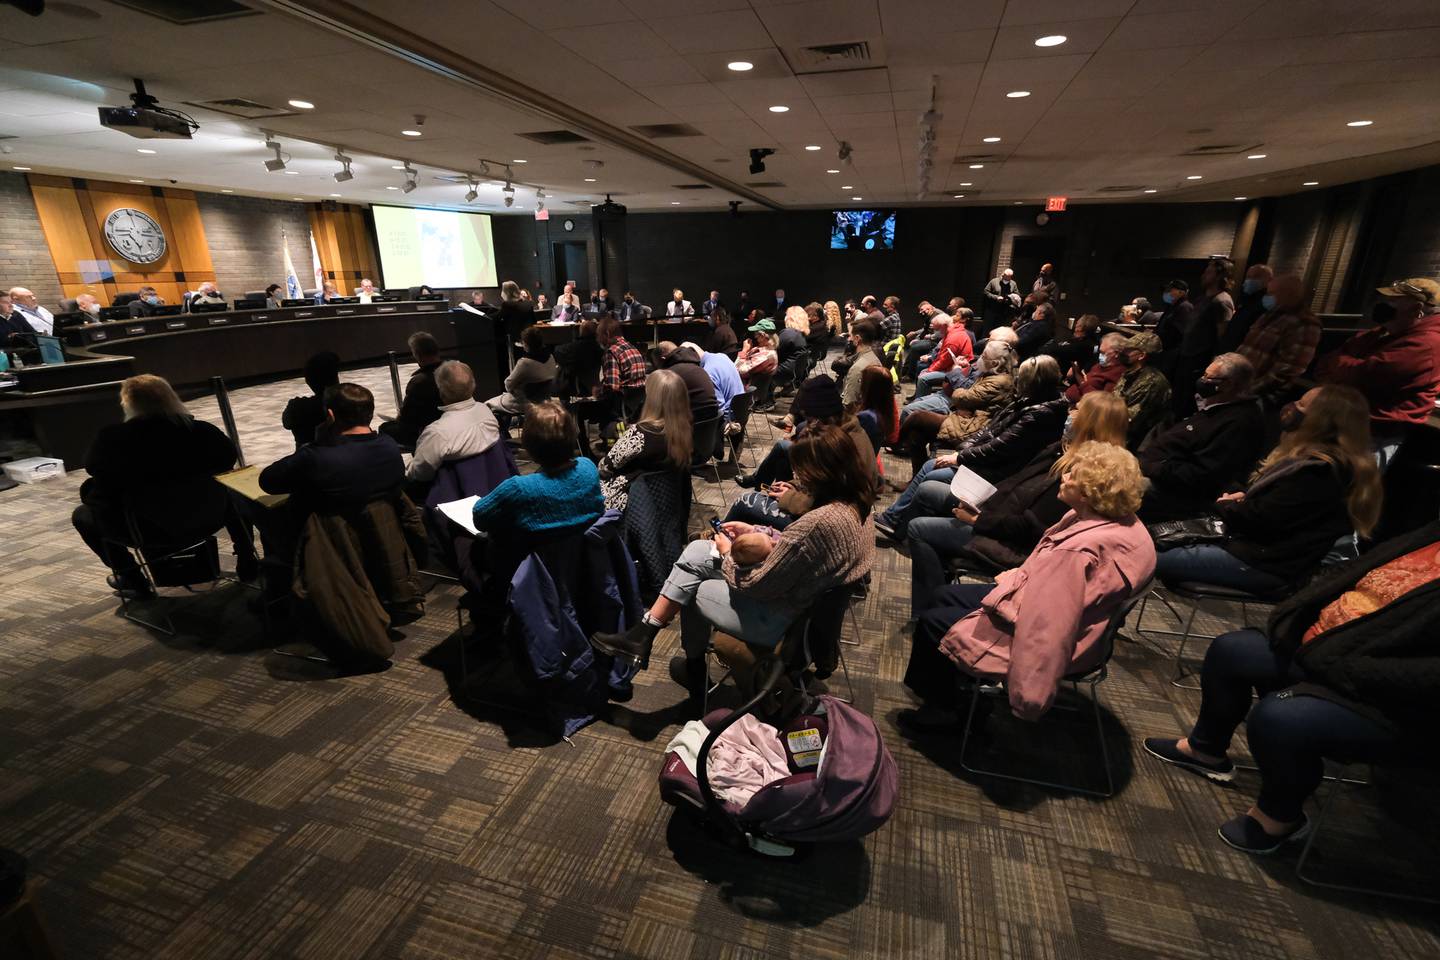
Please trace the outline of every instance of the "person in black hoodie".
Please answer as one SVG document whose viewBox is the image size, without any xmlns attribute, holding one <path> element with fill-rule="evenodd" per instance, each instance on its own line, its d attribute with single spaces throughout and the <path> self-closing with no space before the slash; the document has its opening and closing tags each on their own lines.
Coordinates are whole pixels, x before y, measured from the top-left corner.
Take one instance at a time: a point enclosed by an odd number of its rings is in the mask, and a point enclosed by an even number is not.
<svg viewBox="0 0 1440 960">
<path fill-rule="evenodd" d="M 1352 387 L 1328 385 L 1312 389 L 1281 411 L 1282 436 L 1277 448 L 1266 457 L 1245 490 L 1222 495 L 1213 506 L 1225 526 L 1225 540 L 1164 549 L 1157 557 L 1156 577 L 1164 582 L 1191 581 L 1262 593 L 1276 592 L 1312 574 L 1339 538 L 1353 532 L 1366 537 L 1379 521 L 1382 497 L 1381 481 L 1371 448 L 1368 402 Z"/>
<path fill-rule="evenodd" d="M 1220 838 L 1235 849 L 1258 854 L 1270 853 L 1306 835 L 1310 826 L 1302 805 L 1322 781 L 1324 758 L 1375 762 L 1432 752 L 1440 726 L 1435 705 L 1440 685 L 1440 522 L 1433 523 L 1380 545 L 1358 559 L 1336 567 L 1275 607 L 1265 631 L 1246 629 L 1216 637 L 1208 649 L 1201 675 L 1202 696 L 1199 714 L 1188 735 L 1179 739 L 1149 738 L 1143 744 L 1151 755 L 1220 783 L 1232 781 L 1235 767 L 1226 755 L 1236 728 L 1246 722 L 1249 745 L 1262 777 L 1258 798 L 1248 811 L 1219 827 Z"/>
<path fill-rule="evenodd" d="M 81 503 L 72 513 L 72 522 L 82 539 L 112 571 L 106 582 L 118 592 L 132 598 L 153 593 L 131 552 L 122 545 L 133 542 L 125 515 L 129 510 L 144 540 L 179 546 L 216 532 L 229 519 L 227 491 L 213 477 L 234 467 L 238 452 L 228 437 L 213 425 L 193 418 L 165 379 L 147 374 L 129 378 L 121 384 L 120 398 L 125 420 L 102 428 L 87 453 L 85 468 L 89 475 L 80 490 Z M 250 557 L 254 551 L 237 539 L 237 545 Z"/>
<path fill-rule="evenodd" d="M 340 359 L 334 352 L 326 351 L 311 356 L 306 362 L 303 377 L 313 393 L 309 396 L 294 397 L 288 403 L 282 414 L 282 426 L 292 433 L 297 451 L 302 445 L 315 441 L 317 428 L 326 422 L 327 416 L 324 406 L 323 397 L 325 390 L 339 382 Z"/>
<path fill-rule="evenodd" d="M 1252 469 L 1262 453 L 1265 431 L 1261 407 L 1251 393 L 1254 368 L 1241 354 L 1229 353 L 1214 358 L 1195 385 L 1197 412 L 1155 436 L 1139 453 L 1140 468 L 1150 482 L 1138 515 L 1147 523 L 1197 516 L 1205 513 L 1221 493 L 1236 486 Z"/>
<path fill-rule="evenodd" d="M 703 368 L 700 357 L 687 347 L 679 347 L 674 342 L 664 341 L 656 347 L 656 366 L 668 369 L 677 374 L 686 385 L 692 416 L 692 423 L 700 423 L 718 418 L 720 414 L 713 381 Z"/>
<path fill-rule="evenodd" d="M 431 334 L 422 331 L 411 334 L 407 342 L 418 368 L 407 382 L 403 400 L 396 419 L 381 424 L 379 431 L 403 447 L 413 447 L 421 431 L 440 416 L 440 398 L 434 375 L 442 360 L 438 343 Z"/>
</svg>

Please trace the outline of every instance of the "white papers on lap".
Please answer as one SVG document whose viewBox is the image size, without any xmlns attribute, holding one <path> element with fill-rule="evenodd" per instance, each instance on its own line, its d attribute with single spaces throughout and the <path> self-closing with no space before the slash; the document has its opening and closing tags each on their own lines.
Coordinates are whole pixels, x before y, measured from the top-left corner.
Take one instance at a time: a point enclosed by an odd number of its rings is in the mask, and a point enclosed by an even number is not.
<svg viewBox="0 0 1440 960">
<path fill-rule="evenodd" d="M 950 482 L 950 491 L 957 499 L 973 508 L 978 508 L 996 492 L 996 488 L 975 472 L 964 466 L 957 466 L 955 475 Z"/>
<path fill-rule="evenodd" d="M 439 504 L 438 508 L 442 514 L 466 530 L 473 535 L 478 535 L 478 531 L 474 524 L 473 515 L 474 506 L 480 498 L 479 496 L 471 496 L 460 500 Z"/>
</svg>

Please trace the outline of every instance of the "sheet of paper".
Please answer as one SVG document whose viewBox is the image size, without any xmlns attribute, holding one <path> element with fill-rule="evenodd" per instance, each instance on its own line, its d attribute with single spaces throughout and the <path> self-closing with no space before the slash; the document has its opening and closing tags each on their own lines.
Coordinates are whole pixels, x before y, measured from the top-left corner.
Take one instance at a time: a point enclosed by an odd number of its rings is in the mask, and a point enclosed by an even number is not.
<svg viewBox="0 0 1440 960">
<path fill-rule="evenodd" d="M 958 466 L 950 485 L 951 493 L 959 500 L 974 508 L 978 508 L 996 492 L 996 488 L 978 474 L 966 467 Z"/>
<path fill-rule="evenodd" d="M 460 500 L 439 504 L 438 508 L 442 514 L 474 535 L 478 535 L 478 531 L 474 524 L 473 517 L 473 509 L 480 496 L 472 496 Z"/>
<path fill-rule="evenodd" d="M 260 468 L 255 465 L 242 468 L 217 475 L 216 480 L 233 491 L 267 508 L 272 508 L 285 503 L 289 499 L 287 494 L 269 494 L 262 490 L 259 483 Z"/>
</svg>

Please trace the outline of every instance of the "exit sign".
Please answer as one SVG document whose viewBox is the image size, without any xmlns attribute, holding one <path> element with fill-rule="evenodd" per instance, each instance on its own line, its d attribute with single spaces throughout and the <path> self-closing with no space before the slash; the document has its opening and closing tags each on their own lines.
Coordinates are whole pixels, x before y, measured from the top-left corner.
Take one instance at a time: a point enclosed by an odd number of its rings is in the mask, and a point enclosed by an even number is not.
<svg viewBox="0 0 1440 960">
<path fill-rule="evenodd" d="M 1048 197 L 1046 201 L 1046 212 L 1061 212 L 1066 211 L 1067 197 L 1061 196 Z"/>
<path fill-rule="evenodd" d="M 548 221 L 550 217 L 548 210 L 540 209 L 535 212 L 534 216 L 536 221 Z"/>
</svg>

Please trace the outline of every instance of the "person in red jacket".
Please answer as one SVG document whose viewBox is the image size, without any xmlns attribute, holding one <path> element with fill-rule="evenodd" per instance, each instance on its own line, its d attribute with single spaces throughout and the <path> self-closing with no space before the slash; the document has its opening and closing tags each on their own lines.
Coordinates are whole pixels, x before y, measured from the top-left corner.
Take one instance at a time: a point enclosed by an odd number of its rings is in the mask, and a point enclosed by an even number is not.
<svg viewBox="0 0 1440 960">
<path fill-rule="evenodd" d="M 1391 316 L 1375 328 L 1352 336 L 1341 347 L 1318 360 L 1314 373 L 1318 381 L 1354 386 L 1364 394 L 1370 406 L 1374 443 L 1383 470 L 1413 427 L 1428 420 L 1440 395 L 1440 282 L 1427 278 L 1410 278 L 1377 289 Z"/>
<path fill-rule="evenodd" d="M 1112 392 L 1127 368 L 1116 359 L 1127 338 L 1124 333 L 1112 332 L 1102 337 L 1099 346 L 1100 355 L 1097 363 L 1082 375 L 1078 368 L 1068 372 L 1075 382 L 1065 391 L 1065 397 L 1074 406 L 1085 394 L 1093 392 Z"/>
<path fill-rule="evenodd" d="M 933 358 L 926 369 L 918 375 L 916 390 L 911 400 L 918 399 L 943 388 L 946 382 L 946 374 L 962 360 L 966 366 L 974 356 L 973 342 L 964 319 L 958 311 L 945 330 L 944 335 L 932 353 Z"/>
</svg>

